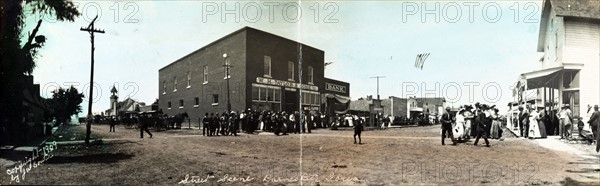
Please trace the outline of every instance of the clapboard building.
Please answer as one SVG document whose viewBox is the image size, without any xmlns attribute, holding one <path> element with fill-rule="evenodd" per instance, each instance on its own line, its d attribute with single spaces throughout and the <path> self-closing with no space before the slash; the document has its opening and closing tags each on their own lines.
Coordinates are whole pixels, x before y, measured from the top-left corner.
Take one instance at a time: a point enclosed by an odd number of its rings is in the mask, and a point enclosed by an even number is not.
<svg viewBox="0 0 600 186">
<path fill-rule="evenodd" d="M 324 51 L 286 38 L 249 27 L 244 27 L 213 42 L 181 58 L 159 70 L 159 109 L 170 116 L 180 113 L 187 112 L 194 123 L 206 113 L 221 113 L 227 110 L 227 91 L 229 86 L 229 97 L 232 111 L 239 111 L 247 109 L 260 110 L 285 111 L 290 112 L 301 109 L 316 112 L 326 112 L 327 107 L 343 105 L 349 101 L 349 83 L 324 78 Z M 335 108 L 340 111 L 346 108 Z M 326 104 L 328 99 L 332 101 Z"/>
</svg>

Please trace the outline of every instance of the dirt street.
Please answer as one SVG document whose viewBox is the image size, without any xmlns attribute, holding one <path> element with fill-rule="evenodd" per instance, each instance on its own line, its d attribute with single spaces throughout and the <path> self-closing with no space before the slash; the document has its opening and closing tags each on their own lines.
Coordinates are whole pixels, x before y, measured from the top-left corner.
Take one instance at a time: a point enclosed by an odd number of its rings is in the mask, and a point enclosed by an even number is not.
<svg viewBox="0 0 600 186">
<path fill-rule="evenodd" d="M 504 140 L 490 140 L 492 147 L 485 147 L 482 140 L 479 146 L 473 146 L 473 140 L 453 146 L 448 139 L 445 146 L 440 145 L 439 126 L 398 128 L 379 130 L 363 131 L 363 145 L 353 144 L 351 129 L 334 131 L 327 129 L 313 130 L 313 134 L 277 136 L 266 133 L 252 135 L 207 137 L 201 136 L 201 131 L 184 129 L 159 132 L 154 132 L 154 138 L 139 138 L 139 131 L 118 127 L 116 133 L 108 133 L 108 126 L 93 126 L 94 137 L 104 139 L 102 144 L 89 146 L 77 145 L 60 145 L 52 152 L 53 156 L 28 172 L 19 183 L 12 182 L 6 170 L 0 178 L 0 184 L 36 184 L 165 185 L 188 184 L 215 185 L 231 184 L 238 185 L 297 185 L 301 183 L 305 185 L 411 185 L 550 185 L 575 184 L 594 185 L 600 183 L 600 171 L 591 167 L 599 162 L 597 154 L 592 154 L 593 158 L 584 158 L 567 152 L 553 151 L 538 145 L 532 140 L 517 138 L 508 138 Z M 62 137 L 53 140 L 76 140 L 82 137 L 71 135 L 84 132 L 84 126 L 75 126 L 68 129 L 71 133 L 63 131 Z M 14 168 L 17 160 L 13 159 L 2 165 L 2 170 Z"/>
</svg>

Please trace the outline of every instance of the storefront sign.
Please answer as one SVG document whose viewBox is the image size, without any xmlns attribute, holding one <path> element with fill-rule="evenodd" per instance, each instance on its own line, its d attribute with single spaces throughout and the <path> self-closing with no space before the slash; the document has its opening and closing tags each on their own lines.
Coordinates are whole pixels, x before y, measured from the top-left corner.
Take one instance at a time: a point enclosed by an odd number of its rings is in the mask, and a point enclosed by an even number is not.
<svg viewBox="0 0 600 186">
<path fill-rule="evenodd" d="M 270 85 L 280 86 L 292 88 L 297 88 L 309 90 L 318 91 L 318 87 L 313 85 L 303 84 L 287 81 L 278 80 L 274 79 L 270 79 L 261 77 L 257 77 L 256 82 L 257 80 L 257 83 L 269 84 Z"/>
<path fill-rule="evenodd" d="M 317 106 L 303 106 L 303 110 L 308 111 L 319 111 L 319 107 Z"/>
<path fill-rule="evenodd" d="M 346 87 L 344 86 L 330 83 L 326 83 L 325 85 L 325 89 L 331 91 L 339 92 L 342 93 L 346 93 Z"/>
</svg>

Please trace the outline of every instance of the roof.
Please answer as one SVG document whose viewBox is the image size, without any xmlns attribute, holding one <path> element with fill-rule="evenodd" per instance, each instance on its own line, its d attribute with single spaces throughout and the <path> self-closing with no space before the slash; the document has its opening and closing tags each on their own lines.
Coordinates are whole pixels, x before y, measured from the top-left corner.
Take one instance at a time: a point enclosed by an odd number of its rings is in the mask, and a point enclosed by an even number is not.
<svg viewBox="0 0 600 186">
<path fill-rule="evenodd" d="M 600 20 L 600 0 L 544 0 L 543 4 L 538 41 L 537 52 L 543 52 L 544 47 L 545 43 L 545 39 L 547 26 L 551 12 L 553 9 L 557 16 L 568 17 L 575 17 L 580 18 L 595 19 Z"/>
<path fill-rule="evenodd" d="M 160 71 L 184 59 L 189 56 L 205 49 L 223 40 L 227 39 L 236 34 L 249 30 L 256 31 L 273 36 L 286 40 L 293 42 L 299 43 L 298 41 L 293 41 L 295 40 L 290 39 L 261 30 L 257 29 L 247 26 L 244 27 L 239 29 L 216 40 L 184 56 L 165 66 L 159 69 L 159 71 Z M 323 52 L 323 51 L 314 47 L 301 43 L 300 44 L 304 47 L 307 47 Z"/>
<path fill-rule="evenodd" d="M 562 16 L 579 17 L 583 18 L 600 19 L 600 0 L 550 0 L 551 6 L 555 11 L 557 15 Z"/>
<path fill-rule="evenodd" d="M 358 100 L 353 100 L 351 101 L 349 106 L 349 110 L 364 111 L 370 111 L 369 106 L 372 102 L 372 100 L 368 100 L 364 99 L 360 100 L 360 99 Z"/>
</svg>

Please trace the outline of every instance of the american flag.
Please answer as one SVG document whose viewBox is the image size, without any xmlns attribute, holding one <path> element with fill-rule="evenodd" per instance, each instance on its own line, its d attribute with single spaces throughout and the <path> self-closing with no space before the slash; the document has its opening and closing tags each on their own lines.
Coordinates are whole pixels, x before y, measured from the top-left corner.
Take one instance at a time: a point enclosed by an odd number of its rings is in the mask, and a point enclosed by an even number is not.
<svg viewBox="0 0 600 186">
<path fill-rule="evenodd" d="M 418 68 L 422 69 L 425 61 L 430 54 L 431 53 L 426 53 L 422 54 L 418 54 L 416 58 L 415 65 L 416 68 Z"/>
</svg>

